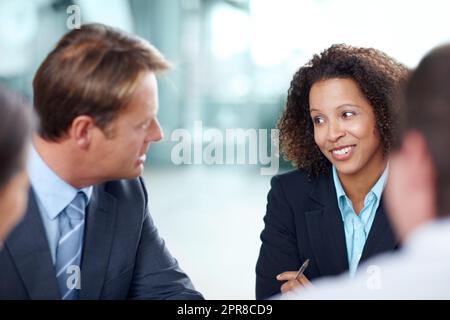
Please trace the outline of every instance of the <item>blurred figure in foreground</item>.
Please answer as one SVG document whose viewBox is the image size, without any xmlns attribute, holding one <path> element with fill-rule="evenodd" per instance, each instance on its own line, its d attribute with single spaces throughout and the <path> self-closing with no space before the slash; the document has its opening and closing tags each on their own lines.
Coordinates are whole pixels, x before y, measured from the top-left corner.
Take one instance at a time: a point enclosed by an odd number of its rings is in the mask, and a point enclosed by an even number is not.
<svg viewBox="0 0 450 320">
<path fill-rule="evenodd" d="M 0 250 L 2 249 L 4 241 L 10 232 L 23 216 L 25 210 L 28 197 L 28 191 L 29 185 L 25 167 L 26 159 L 26 151 L 30 139 L 30 114 L 21 98 L 4 88 L 0 86 Z"/>
</svg>

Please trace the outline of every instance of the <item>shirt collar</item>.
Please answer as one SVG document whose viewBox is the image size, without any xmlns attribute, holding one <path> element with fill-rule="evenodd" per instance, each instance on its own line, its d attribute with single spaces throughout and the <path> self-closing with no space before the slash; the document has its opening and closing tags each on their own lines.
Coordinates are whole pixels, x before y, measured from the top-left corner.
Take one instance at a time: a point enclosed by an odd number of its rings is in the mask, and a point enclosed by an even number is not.
<svg viewBox="0 0 450 320">
<path fill-rule="evenodd" d="M 32 145 L 27 165 L 30 181 L 33 189 L 37 197 L 41 203 L 50 219 L 55 219 L 58 215 L 75 197 L 79 191 L 83 192 L 87 198 L 87 202 L 89 202 L 92 192 L 93 187 L 91 186 L 80 189 L 75 188 L 66 182 L 57 175 L 44 161 Z"/>
<path fill-rule="evenodd" d="M 345 197 L 346 195 L 339 178 L 337 172 L 336 167 L 333 165 L 332 167 L 333 179 L 336 191 L 338 202 L 340 198 L 344 196 Z"/>
<path fill-rule="evenodd" d="M 387 177 L 388 173 L 389 163 L 384 170 L 382 174 L 378 180 L 372 188 L 369 193 L 370 195 L 370 193 L 374 194 L 377 200 L 381 199 L 382 192 L 383 192 Z M 341 205 L 340 199 L 347 197 L 341 183 L 335 166 L 333 164 L 332 168 L 333 178 L 336 191 L 337 198 L 339 206 Z"/>
<path fill-rule="evenodd" d="M 371 192 L 373 192 L 379 201 L 380 198 L 381 200 L 381 196 L 384 189 L 385 184 L 387 179 L 389 169 L 389 165 L 388 163 L 386 167 L 383 172 L 383 173 L 371 190 Z"/>
</svg>

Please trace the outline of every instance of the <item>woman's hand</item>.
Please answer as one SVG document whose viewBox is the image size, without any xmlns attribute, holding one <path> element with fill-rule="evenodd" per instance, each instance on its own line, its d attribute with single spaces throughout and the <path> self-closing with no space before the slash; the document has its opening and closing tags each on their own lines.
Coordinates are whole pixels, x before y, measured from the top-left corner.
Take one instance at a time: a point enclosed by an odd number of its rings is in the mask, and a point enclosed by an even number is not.
<svg viewBox="0 0 450 320">
<path fill-rule="evenodd" d="M 312 285 L 310 281 L 303 274 L 299 276 L 296 278 L 298 271 L 287 271 L 280 274 L 275 278 L 280 281 L 287 281 L 281 286 L 280 290 L 283 294 L 293 289 L 301 287 L 311 287 Z"/>
</svg>

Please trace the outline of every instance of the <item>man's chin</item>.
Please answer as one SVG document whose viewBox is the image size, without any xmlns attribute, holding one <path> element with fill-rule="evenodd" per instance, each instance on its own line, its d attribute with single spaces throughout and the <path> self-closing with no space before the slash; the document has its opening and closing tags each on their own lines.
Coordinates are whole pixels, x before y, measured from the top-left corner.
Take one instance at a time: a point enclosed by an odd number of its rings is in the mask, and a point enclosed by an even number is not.
<svg viewBox="0 0 450 320">
<path fill-rule="evenodd" d="M 139 177 L 142 176 L 144 171 L 143 168 L 141 169 L 133 171 L 135 172 L 130 173 L 127 175 L 121 178 L 122 179 L 134 179 Z"/>
</svg>

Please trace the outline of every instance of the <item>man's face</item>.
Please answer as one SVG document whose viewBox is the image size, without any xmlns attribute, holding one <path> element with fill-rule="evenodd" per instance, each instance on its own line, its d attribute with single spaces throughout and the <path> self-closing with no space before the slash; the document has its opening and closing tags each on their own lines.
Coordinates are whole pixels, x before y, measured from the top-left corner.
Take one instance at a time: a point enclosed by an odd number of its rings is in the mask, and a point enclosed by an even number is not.
<svg viewBox="0 0 450 320">
<path fill-rule="evenodd" d="M 151 143 L 161 140 L 163 135 L 162 130 L 157 119 L 158 103 L 157 83 L 155 75 L 151 72 L 147 72 L 140 79 L 135 93 L 131 102 L 125 110 L 121 112 L 105 131 L 106 133 L 99 129 L 95 131 L 91 146 L 96 165 L 95 174 L 99 179 L 104 181 L 120 179 L 128 179 L 135 178 L 142 175 L 147 152 Z"/>
</svg>

